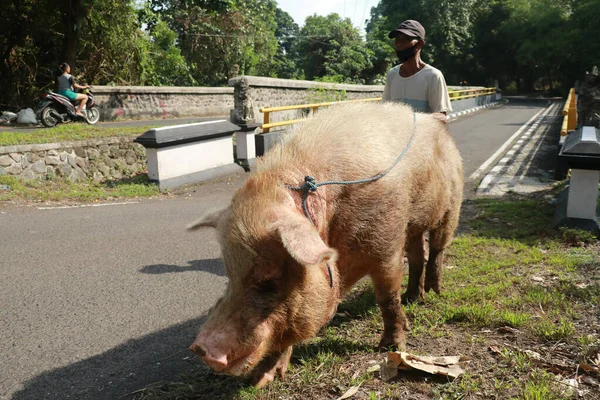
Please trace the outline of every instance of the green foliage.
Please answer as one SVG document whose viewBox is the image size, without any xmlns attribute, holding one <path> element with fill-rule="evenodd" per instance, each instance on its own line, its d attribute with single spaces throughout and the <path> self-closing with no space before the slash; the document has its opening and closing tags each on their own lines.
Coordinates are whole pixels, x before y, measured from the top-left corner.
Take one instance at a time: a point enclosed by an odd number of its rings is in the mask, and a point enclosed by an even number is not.
<svg viewBox="0 0 600 400">
<path fill-rule="evenodd" d="M 268 75 L 271 68 L 271 61 L 278 50 L 278 42 L 274 34 L 278 27 L 275 19 L 276 3 L 272 0 L 191 1 L 181 0 L 152 1 L 153 10 L 160 18 L 164 19 L 177 34 L 182 53 L 192 67 L 192 75 L 199 84 L 210 86 L 225 84 L 229 78 L 239 75 Z"/>
<path fill-rule="evenodd" d="M 367 47 L 357 28 L 353 27 L 349 19 L 343 19 L 337 14 L 333 13 L 325 17 L 316 15 L 307 17 L 305 24 L 300 31 L 300 36 L 295 42 L 292 50 L 299 66 L 303 71 L 307 79 L 312 80 L 327 77 L 338 83 L 365 83 L 364 71 L 371 69 L 373 64 L 374 53 Z"/>
<path fill-rule="evenodd" d="M 125 85 L 225 85 L 228 79 L 241 74 L 344 83 L 383 84 L 386 72 L 397 60 L 388 32 L 404 19 L 417 19 L 427 28 L 426 45 L 422 53 L 423 60 L 442 70 L 449 85 L 466 80 L 471 85 L 491 85 L 497 81 L 507 94 L 540 90 L 561 94 L 594 65 L 600 64 L 600 42 L 593 39 L 600 36 L 600 0 L 417 0 L 381 0 L 371 11 L 364 38 L 349 20 L 334 13 L 327 16 L 310 15 L 301 28 L 272 0 L 81 0 L 65 2 L 60 0 L 21 0 L 3 5 L 0 21 L 2 32 L 0 36 L 0 108 L 4 110 L 32 106 L 39 91 L 53 87 L 56 68 L 61 61 L 71 62 L 76 79 L 83 83 Z"/>
<path fill-rule="evenodd" d="M 566 243 L 576 245 L 582 243 L 592 243 L 596 241 L 597 237 L 591 232 L 579 229 L 574 229 L 565 227 L 561 227 L 559 231 L 562 237 Z"/>
<path fill-rule="evenodd" d="M 145 44 L 146 50 L 142 59 L 142 70 L 141 79 L 146 85 L 159 86 L 189 86 L 197 84 L 191 73 L 193 66 L 189 65 L 176 43 L 177 34 L 169 28 L 166 22 L 160 20 L 152 27 L 150 35 Z"/>
</svg>

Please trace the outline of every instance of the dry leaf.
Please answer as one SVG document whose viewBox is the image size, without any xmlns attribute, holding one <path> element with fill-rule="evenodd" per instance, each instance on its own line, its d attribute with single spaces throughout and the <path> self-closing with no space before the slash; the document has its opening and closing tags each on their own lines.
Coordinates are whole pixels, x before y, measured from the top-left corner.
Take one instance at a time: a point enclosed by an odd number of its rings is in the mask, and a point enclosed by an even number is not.
<svg viewBox="0 0 600 400">
<path fill-rule="evenodd" d="M 344 394 L 337 399 L 338 400 L 342 400 L 347 399 L 355 395 L 358 391 L 360 387 L 360 385 L 356 386 L 353 386 L 348 389 Z"/>
<path fill-rule="evenodd" d="M 489 351 L 493 352 L 495 354 L 499 354 L 501 353 L 500 349 L 496 346 L 489 346 Z"/>
<path fill-rule="evenodd" d="M 525 350 L 524 353 L 528 355 L 530 357 L 535 359 L 536 360 L 542 360 L 542 358 L 540 354 L 531 350 Z"/>
<path fill-rule="evenodd" d="M 375 372 L 380 371 L 381 367 L 379 364 L 377 364 L 372 366 L 367 369 L 367 373 L 371 373 Z"/>
<path fill-rule="evenodd" d="M 519 330 L 508 326 L 505 326 L 498 329 L 499 332 L 515 334 L 520 333 L 520 331 Z"/>
<path fill-rule="evenodd" d="M 591 372 L 598 373 L 599 371 L 598 367 L 586 363 L 583 363 L 579 364 L 579 369 L 580 369 L 586 372 Z"/>
<path fill-rule="evenodd" d="M 577 396 L 579 387 L 578 381 L 575 379 L 560 379 L 560 377 L 557 377 L 557 379 L 561 384 L 561 391 L 563 395 L 570 397 Z"/>
<path fill-rule="evenodd" d="M 380 366 L 380 376 L 382 380 L 386 381 L 390 380 L 394 378 L 398 375 L 398 365 L 396 364 L 392 361 L 384 361 Z"/>
<path fill-rule="evenodd" d="M 583 375 L 578 378 L 582 381 L 580 382 L 582 382 L 589 385 L 597 387 L 600 387 L 600 382 L 597 380 L 587 375 Z"/>
<path fill-rule="evenodd" d="M 430 374 L 447 376 L 455 378 L 465 372 L 463 368 L 467 362 L 471 361 L 471 357 L 456 356 L 436 357 L 422 356 L 418 356 L 403 352 L 389 352 L 386 363 L 382 367 L 381 371 L 382 379 L 387 380 L 397 376 L 397 369 L 408 370 L 419 370 Z"/>
</svg>

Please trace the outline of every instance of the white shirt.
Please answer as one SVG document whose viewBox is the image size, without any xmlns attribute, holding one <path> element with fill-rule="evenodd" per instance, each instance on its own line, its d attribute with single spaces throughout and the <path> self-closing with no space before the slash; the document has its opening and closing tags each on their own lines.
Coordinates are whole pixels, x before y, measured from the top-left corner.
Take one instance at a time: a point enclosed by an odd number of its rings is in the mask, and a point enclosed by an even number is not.
<svg viewBox="0 0 600 400">
<path fill-rule="evenodd" d="M 432 113 L 451 112 L 452 108 L 445 80 L 443 74 L 437 69 L 427 64 L 425 67 L 410 77 L 404 77 L 400 76 L 400 65 L 393 68 L 388 72 L 385 86 L 382 98 L 383 101 L 396 101 L 405 103 L 412 106 L 415 111 L 420 112 Z"/>
</svg>

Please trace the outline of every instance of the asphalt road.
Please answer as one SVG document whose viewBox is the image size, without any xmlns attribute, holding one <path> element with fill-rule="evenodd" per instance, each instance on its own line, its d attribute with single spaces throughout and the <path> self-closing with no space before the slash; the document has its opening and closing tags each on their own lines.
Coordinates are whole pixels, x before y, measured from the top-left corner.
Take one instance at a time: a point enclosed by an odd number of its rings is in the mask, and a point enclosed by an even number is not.
<svg viewBox="0 0 600 400">
<path fill-rule="evenodd" d="M 207 310 L 224 289 L 226 280 L 213 233 L 207 229 L 188 234 L 184 229 L 185 225 L 199 216 L 203 210 L 225 204 L 245 178 L 244 174 L 197 186 L 195 192 L 168 199 L 147 199 L 130 204 L 42 210 L 35 207 L 0 206 L 0 339 L 0 398 L 21 400 L 60 399 L 116 399 L 154 382 L 173 380 L 199 362 L 185 349 L 193 340 Z M 541 105 L 522 103 L 488 109 L 450 123 L 449 127 L 463 156 L 465 177 L 469 176 L 527 121 L 541 109 Z M 465 182 L 466 194 L 474 189 L 474 182 Z"/>
</svg>

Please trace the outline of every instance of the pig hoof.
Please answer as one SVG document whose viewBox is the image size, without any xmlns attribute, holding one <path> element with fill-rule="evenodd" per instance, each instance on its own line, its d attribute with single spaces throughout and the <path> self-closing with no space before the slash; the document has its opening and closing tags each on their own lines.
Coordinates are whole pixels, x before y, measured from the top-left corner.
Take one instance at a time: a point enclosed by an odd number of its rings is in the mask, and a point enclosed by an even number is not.
<svg viewBox="0 0 600 400">
<path fill-rule="evenodd" d="M 401 296 L 401 303 L 402 305 L 406 305 L 418 302 L 422 302 L 424 301 L 423 296 L 422 294 L 415 294 L 407 292 Z"/>
<path fill-rule="evenodd" d="M 386 335 L 385 332 L 378 346 L 378 350 L 381 352 L 397 350 L 404 351 L 406 347 L 405 342 L 404 335 L 394 339 L 392 335 Z"/>
<path fill-rule="evenodd" d="M 258 388 L 262 388 L 273 381 L 275 377 L 272 373 L 263 373 L 262 376 L 256 376 L 256 374 L 253 378 L 253 385 L 257 387 Z"/>
<path fill-rule="evenodd" d="M 280 354 L 267 357 L 256 367 L 252 377 L 252 382 L 254 386 L 261 388 L 273 381 L 278 374 L 283 380 L 287 371 L 291 355 L 291 347 Z"/>
<path fill-rule="evenodd" d="M 425 292 L 430 292 L 428 291 L 433 290 L 436 294 L 440 294 L 440 287 L 439 282 L 433 281 L 435 282 L 429 282 L 426 280 L 424 288 L 425 290 Z"/>
</svg>

